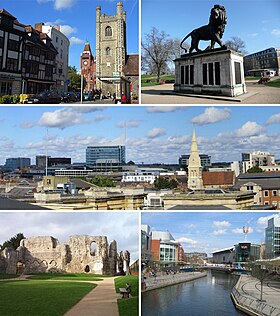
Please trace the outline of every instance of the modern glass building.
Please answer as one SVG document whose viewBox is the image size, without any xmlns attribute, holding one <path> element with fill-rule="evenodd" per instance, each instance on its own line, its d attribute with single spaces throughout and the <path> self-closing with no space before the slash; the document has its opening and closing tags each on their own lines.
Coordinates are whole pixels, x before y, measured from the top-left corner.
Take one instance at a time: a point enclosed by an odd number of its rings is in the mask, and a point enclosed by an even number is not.
<svg viewBox="0 0 280 316">
<path fill-rule="evenodd" d="M 27 167 L 30 167 L 31 163 L 31 159 L 29 158 L 20 157 L 16 158 L 8 158 L 7 157 L 6 162 L 4 166 L 4 169 L 12 171 L 13 170 L 19 169 L 19 170 L 23 169 Z"/>
<path fill-rule="evenodd" d="M 280 256 L 280 218 L 278 217 L 274 217 L 268 220 L 268 226 L 265 231 L 265 244 L 266 242 L 265 251 L 265 258 L 268 259 L 272 259 Z"/>
<path fill-rule="evenodd" d="M 120 165 L 125 163 L 125 146 L 121 146 L 119 145 L 117 146 L 88 146 L 86 149 L 86 162 L 87 166 L 96 166 L 99 161 L 102 161 L 103 165 L 106 162 L 109 166 L 110 164 L 111 163 L 116 164 L 116 163 Z"/>
</svg>

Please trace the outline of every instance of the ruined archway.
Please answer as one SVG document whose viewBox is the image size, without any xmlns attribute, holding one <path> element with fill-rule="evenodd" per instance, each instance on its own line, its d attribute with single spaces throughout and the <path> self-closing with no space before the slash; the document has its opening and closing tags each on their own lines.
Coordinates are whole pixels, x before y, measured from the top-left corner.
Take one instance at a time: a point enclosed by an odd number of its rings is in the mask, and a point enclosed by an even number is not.
<svg viewBox="0 0 280 316">
<path fill-rule="evenodd" d="M 88 273 L 90 272 L 90 268 L 89 265 L 86 265 L 84 270 L 87 274 Z"/>
<path fill-rule="evenodd" d="M 94 240 L 90 245 L 90 255 L 92 256 L 96 256 L 97 254 L 97 244 Z"/>
</svg>

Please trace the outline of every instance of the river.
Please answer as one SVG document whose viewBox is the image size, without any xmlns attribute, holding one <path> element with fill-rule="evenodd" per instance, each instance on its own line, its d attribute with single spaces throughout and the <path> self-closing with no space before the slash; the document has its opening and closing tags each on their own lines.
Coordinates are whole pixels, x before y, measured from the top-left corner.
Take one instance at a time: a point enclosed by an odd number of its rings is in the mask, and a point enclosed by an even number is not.
<svg viewBox="0 0 280 316">
<path fill-rule="evenodd" d="M 234 305 L 230 297 L 230 293 L 238 278 L 237 276 L 218 272 L 213 272 L 209 271 L 206 277 L 189 282 L 182 283 L 175 285 L 142 293 L 142 316 L 224 316 L 246 315 L 235 309 Z"/>
</svg>

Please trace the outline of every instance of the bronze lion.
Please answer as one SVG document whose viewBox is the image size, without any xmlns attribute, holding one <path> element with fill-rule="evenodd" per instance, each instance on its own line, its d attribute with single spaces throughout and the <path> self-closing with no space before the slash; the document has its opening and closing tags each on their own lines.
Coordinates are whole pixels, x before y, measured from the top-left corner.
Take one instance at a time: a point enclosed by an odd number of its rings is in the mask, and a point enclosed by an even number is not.
<svg viewBox="0 0 280 316">
<path fill-rule="evenodd" d="M 213 49 L 216 42 L 222 47 L 226 47 L 221 40 L 225 29 L 225 26 L 227 22 L 226 11 L 224 7 L 220 5 L 215 5 L 211 10 L 209 21 L 209 24 L 201 27 L 194 30 L 184 37 L 179 46 L 187 53 L 187 49 L 182 46 L 186 39 L 191 36 L 191 46 L 188 53 L 191 53 L 194 49 L 198 52 L 202 52 L 198 47 L 198 45 L 200 40 L 210 40 L 211 42 L 210 46 L 207 47 L 207 49 Z"/>
</svg>

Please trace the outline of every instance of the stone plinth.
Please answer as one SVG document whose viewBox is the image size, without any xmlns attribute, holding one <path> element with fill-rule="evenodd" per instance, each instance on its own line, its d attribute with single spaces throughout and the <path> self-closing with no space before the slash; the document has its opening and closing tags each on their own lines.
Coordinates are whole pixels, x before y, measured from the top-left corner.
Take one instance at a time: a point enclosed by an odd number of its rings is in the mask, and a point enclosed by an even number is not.
<svg viewBox="0 0 280 316">
<path fill-rule="evenodd" d="M 246 93 L 246 89 L 243 64 L 243 56 L 237 52 L 227 49 L 216 49 L 214 50 L 204 51 L 200 53 L 185 54 L 175 60 L 175 78 L 174 91 L 180 93 L 185 93 L 229 96 L 234 97 Z"/>
</svg>

